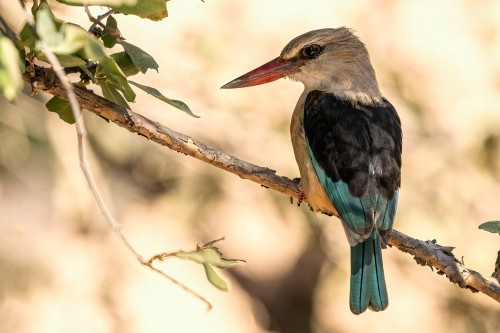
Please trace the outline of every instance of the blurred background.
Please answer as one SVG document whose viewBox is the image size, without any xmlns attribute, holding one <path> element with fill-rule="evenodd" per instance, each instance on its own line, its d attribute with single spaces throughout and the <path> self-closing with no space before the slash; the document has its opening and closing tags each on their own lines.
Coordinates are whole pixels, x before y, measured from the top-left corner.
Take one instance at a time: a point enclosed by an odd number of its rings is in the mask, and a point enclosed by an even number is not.
<svg viewBox="0 0 500 333">
<path fill-rule="evenodd" d="M 384 250 L 384 263 L 391 304 L 386 311 L 355 316 L 349 311 L 349 248 L 339 221 L 290 204 L 289 198 L 160 146 L 103 121 L 92 114 L 85 114 L 92 149 L 91 164 L 99 186 L 130 242 L 145 258 L 163 251 L 193 248 L 196 243 L 226 236 L 219 245 L 226 257 L 246 259 L 247 265 L 222 272 L 231 285 L 228 293 L 219 292 L 206 281 L 202 267 L 190 262 L 168 261 L 160 267 L 210 300 L 215 308 L 207 313 L 204 304 L 150 270 L 139 265 L 108 228 L 88 190 L 78 164 L 75 129 L 44 109 L 49 96 L 42 94 L 30 98 L 28 89 L 11 105 L 0 95 L 0 332 L 359 332 L 364 329 L 374 332 L 500 332 L 500 305 L 486 296 L 458 288 L 429 268 L 417 265 L 411 256 L 394 249 Z M 404 142 L 402 189 L 395 228 L 414 237 L 456 247 L 454 254 L 472 268 L 490 277 L 499 248 L 499 236 L 479 230 L 478 224 L 500 218 L 500 1 L 337 0 L 295 1 L 278 0 L 228 1 L 168 1 L 169 18 L 156 23 L 127 16 L 116 16 L 119 28 L 128 41 L 151 53 L 160 65 L 160 71 L 133 78 L 136 82 L 152 85 L 171 98 L 183 100 L 202 118 L 195 119 L 140 92 L 132 110 L 246 161 L 277 170 L 280 175 L 299 177 L 289 137 L 290 116 L 303 87 L 286 79 L 262 86 L 237 90 L 219 90 L 221 85 L 277 56 L 292 37 L 317 28 L 345 26 L 354 28 L 368 47 L 383 93 L 397 109 L 403 122 Z M 89 28 L 90 24 L 82 8 L 67 8 L 52 1 L 56 16 Z M 18 31 L 24 18 L 16 2 L 0 0 L 0 11 Z M 106 10 L 96 6 L 91 10 L 95 17 Z"/>
</svg>

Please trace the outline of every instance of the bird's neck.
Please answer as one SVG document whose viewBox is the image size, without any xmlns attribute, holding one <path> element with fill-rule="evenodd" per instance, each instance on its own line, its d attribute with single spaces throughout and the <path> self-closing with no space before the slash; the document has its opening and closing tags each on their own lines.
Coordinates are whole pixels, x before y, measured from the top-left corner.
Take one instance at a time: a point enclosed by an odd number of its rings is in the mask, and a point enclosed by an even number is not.
<svg viewBox="0 0 500 333">
<path fill-rule="evenodd" d="M 374 70 L 368 61 L 361 62 L 355 66 L 335 67 L 327 76 L 324 71 L 317 71 L 301 77 L 303 83 L 307 92 L 317 90 L 330 93 L 342 100 L 348 101 L 354 104 L 375 105 L 379 105 L 383 103 L 383 97 L 379 88 Z"/>
<path fill-rule="evenodd" d="M 352 76 L 352 75 L 347 78 L 337 77 L 333 77 L 329 80 L 319 82 L 317 81 L 312 84 L 308 84 L 304 81 L 305 91 L 309 92 L 315 90 L 331 93 L 341 100 L 347 101 L 353 104 L 370 105 L 379 105 L 383 103 L 383 97 L 380 91 L 375 77 L 372 78 L 364 76 Z"/>
<path fill-rule="evenodd" d="M 319 90 L 331 93 L 341 100 L 349 101 L 353 104 L 370 105 L 379 105 L 384 102 L 376 81 L 372 82 L 360 81 L 356 82 L 348 81 L 336 81 L 334 80 L 323 89 L 319 89 Z"/>
</svg>

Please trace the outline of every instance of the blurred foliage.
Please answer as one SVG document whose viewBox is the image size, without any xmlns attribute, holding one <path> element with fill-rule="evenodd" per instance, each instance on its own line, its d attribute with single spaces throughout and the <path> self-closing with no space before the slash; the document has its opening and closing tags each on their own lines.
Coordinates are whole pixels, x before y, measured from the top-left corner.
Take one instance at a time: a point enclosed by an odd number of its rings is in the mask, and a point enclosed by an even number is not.
<svg viewBox="0 0 500 333">
<path fill-rule="evenodd" d="M 130 83 L 174 107 L 194 116 L 187 105 L 181 101 L 171 100 L 163 95 L 157 89 L 126 80 L 127 76 L 134 75 L 140 72 L 145 74 L 149 68 L 158 71 L 159 66 L 152 56 L 140 48 L 124 40 L 120 33 L 117 21 L 110 13 L 123 13 L 156 20 L 160 20 L 166 17 L 166 2 L 162 0 L 149 0 L 140 2 L 119 0 L 86 2 L 60 0 L 60 2 L 75 5 L 103 5 L 112 9 L 98 18 L 92 18 L 93 24 L 88 32 L 82 27 L 73 23 L 66 22 L 56 17 L 47 3 L 35 1 L 31 9 L 34 16 L 34 26 L 26 23 L 19 34 L 20 40 L 13 36 L 11 42 L 4 35 L 11 33 L 11 29 L 3 23 L 5 32 L 0 34 L 1 51 L 0 56 L 0 88 L 8 99 L 12 100 L 21 86 L 20 72 L 24 70 L 24 63 L 28 63 L 32 68 L 35 59 L 51 64 L 44 53 L 44 43 L 56 56 L 61 65 L 80 73 L 80 81 L 76 83 L 83 86 L 93 83 L 101 87 L 102 94 L 107 99 L 125 108 L 130 109 L 129 102 L 135 102 L 136 95 Z M 74 120 L 68 113 L 69 106 L 59 99 L 52 99 L 47 105 L 49 110 L 60 114 L 61 119 L 73 124 Z M 106 49 L 112 48 L 116 43 L 121 44 L 127 57 L 108 54 Z M 107 16 L 106 25 L 100 21 Z M 13 42 L 17 43 L 17 52 Z"/>
<path fill-rule="evenodd" d="M 34 255 L 30 258 L 24 258 L 17 256 L 5 256 L 5 252 L 0 254 L 0 299 L 4 299 L 7 295 L 12 296 L 12 294 L 21 295 L 25 295 L 29 293 L 31 288 L 43 286 L 44 287 L 49 287 L 52 279 L 51 274 L 44 265 L 45 264 L 37 262 L 38 256 Z M 17 277 L 14 279 L 11 277 Z"/>
<path fill-rule="evenodd" d="M 20 90 L 22 86 L 21 69 L 18 52 L 13 42 L 3 35 L 2 31 L 0 29 L 0 89 L 6 98 L 10 100 L 14 99 L 18 90 Z"/>
<path fill-rule="evenodd" d="M 496 332 L 500 331 L 500 317 L 498 314 L 498 309 L 488 307 L 480 305 L 471 300 L 470 296 L 465 298 L 450 296 L 444 304 L 445 308 L 443 312 L 448 314 L 448 327 L 450 332 L 470 332 L 479 333 Z"/>
<path fill-rule="evenodd" d="M 78 6 L 89 5 L 104 6 L 109 7 L 121 13 L 135 15 L 143 18 L 147 18 L 156 21 L 163 19 L 168 16 L 165 0 L 93 0 L 56 0 L 59 2 L 64 4 Z"/>
<path fill-rule="evenodd" d="M 494 131 L 486 132 L 481 145 L 478 156 L 478 161 L 480 165 L 483 169 L 489 173 L 498 180 L 500 180 L 500 127 Z"/>
<path fill-rule="evenodd" d="M 19 109 L 4 99 L 0 97 L 0 108 L 2 112 L 0 119 L 0 140 L 2 143 L 0 146 L 0 174 L 4 174 L 5 179 L 12 177 L 21 180 L 24 178 L 19 175 L 30 166 L 37 165 L 41 169 L 46 169 L 53 170 L 55 155 L 48 137 L 48 130 L 45 125 L 45 118 L 35 112 L 19 112 Z M 18 98 L 17 103 L 19 108 L 25 107 L 29 109 L 41 102 L 39 96 L 29 97 L 23 94 Z"/>
</svg>

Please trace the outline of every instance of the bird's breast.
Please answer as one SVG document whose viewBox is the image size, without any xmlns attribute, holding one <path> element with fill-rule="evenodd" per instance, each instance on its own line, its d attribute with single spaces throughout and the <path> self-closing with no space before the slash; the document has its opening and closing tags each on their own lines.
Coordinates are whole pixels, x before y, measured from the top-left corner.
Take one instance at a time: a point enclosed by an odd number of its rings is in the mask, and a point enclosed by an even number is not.
<svg viewBox="0 0 500 333">
<path fill-rule="evenodd" d="M 310 206 L 315 212 L 320 211 L 338 216 L 336 211 L 318 178 L 308 151 L 306 139 L 303 125 L 304 103 L 307 96 L 307 92 L 304 92 L 299 99 L 292 116 L 290 131 L 291 133 L 291 139 L 295 157 L 299 168 L 302 189 Z"/>
</svg>

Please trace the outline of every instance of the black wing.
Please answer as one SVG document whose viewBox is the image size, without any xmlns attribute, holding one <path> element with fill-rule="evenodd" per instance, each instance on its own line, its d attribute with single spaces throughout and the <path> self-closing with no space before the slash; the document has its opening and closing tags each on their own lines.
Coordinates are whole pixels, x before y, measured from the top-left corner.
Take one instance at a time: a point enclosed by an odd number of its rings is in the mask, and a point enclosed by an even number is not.
<svg viewBox="0 0 500 333">
<path fill-rule="evenodd" d="M 374 213 L 383 216 L 376 225 L 383 230 L 391 229 L 394 217 L 398 192 L 400 186 L 402 141 L 402 137 L 400 120 L 394 108 L 387 100 L 380 106 L 354 104 L 339 99 L 332 94 L 313 90 L 306 98 L 303 122 L 309 150 L 318 176 L 330 199 L 343 220 L 353 232 L 364 235 L 371 230 L 374 220 Z"/>
</svg>

